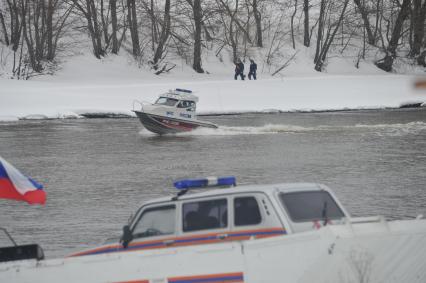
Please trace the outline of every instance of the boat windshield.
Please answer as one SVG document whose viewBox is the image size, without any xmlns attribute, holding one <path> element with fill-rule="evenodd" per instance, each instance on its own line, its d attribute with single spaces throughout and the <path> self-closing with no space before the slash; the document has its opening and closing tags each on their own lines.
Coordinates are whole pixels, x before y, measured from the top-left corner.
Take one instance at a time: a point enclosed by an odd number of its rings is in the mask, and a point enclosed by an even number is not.
<svg viewBox="0 0 426 283">
<path fill-rule="evenodd" d="M 169 98 L 165 97 L 161 97 L 154 103 L 157 105 L 158 105 L 175 106 L 178 101 L 177 99 Z"/>
</svg>

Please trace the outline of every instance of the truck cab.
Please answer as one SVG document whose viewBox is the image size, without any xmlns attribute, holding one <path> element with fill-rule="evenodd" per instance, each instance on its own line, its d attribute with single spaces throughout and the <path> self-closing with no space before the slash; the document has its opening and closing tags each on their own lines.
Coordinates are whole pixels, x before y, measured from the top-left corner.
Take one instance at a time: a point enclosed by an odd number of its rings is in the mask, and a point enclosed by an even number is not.
<svg viewBox="0 0 426 283">
<path fill-rule="evenodd" d="M 181 180 L 185 184 L 179 187 L 179 192 L 176 196 L 162 198 L 151 201 L 141 206 L 129 224 L 123 227 L 123 235 L 119 243 L 105 245 L 97 248 L 72 255 L 77 256 L 103 253 L 166 248 L 207 244 L 217 244 L 230 241 L 240 241 L 253 240 L 270 237 L 279 237 L 316 229 L 326 225 L 342 223 L 349 216 L 332 192 L 325 186 L 311 183 L 235 186 L 235 177 L 225 177 L 212 179 Z M 221 189 L 213 189 L 212 183 L 220 185 Z M 224 188 L 220 183 L 233 184 Z"/>
</svg>

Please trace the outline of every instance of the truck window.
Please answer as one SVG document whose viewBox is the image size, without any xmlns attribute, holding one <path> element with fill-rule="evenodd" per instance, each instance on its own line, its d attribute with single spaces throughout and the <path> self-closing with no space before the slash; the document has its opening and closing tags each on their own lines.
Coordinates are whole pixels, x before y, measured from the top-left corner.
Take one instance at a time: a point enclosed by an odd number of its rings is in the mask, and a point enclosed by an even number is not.
<svg viewBox="0 0 426 283">
<path fill-rule="evenodd" d="M 259 208 L 257 201 L 254 197 L 239 197 L 234 199 L 234 222 L 235 226 L 255 225 L 261 223 L 261 216 Z"/>
<path fill-rule="evenodd" d="M 134 227 L 133 232 L 133 237 L 136 238 L 149 237 L 163 235 L 169 235 L 175 233 L 175 205 L 167 205 L 169 206 L 164 206 L 146 209 L 142 214 Z"/>
<path fill-rule="evenodd" d="M 217 200 L 212 200 L 192 202 L 184 203 L 182 211 L 183 219 L 183 231 L 188 232 L 211 229 L 218 229 L 227 227 L 227 199 L 215 199 Z"/>
<path fill-rule="evenodd" d="M 279 196 L 281 201 L 293 222 L 304 222 L 320 220 L 344 218 L 344 214 L 329 193 L 325 191 L 312 191 L 308 192 L 303 192 L 281 193 Z"/>
</svg>

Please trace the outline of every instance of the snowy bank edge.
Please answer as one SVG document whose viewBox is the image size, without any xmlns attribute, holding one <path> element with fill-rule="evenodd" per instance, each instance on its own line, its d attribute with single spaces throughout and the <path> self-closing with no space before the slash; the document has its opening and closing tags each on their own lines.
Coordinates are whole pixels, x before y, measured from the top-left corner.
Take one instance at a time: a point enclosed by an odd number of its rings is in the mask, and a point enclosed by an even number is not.
<svg viewBox="0 0 426 283">
<path fill-rule="evenodd" d="M 408 109 L 419 108 L 426 108 L 426 102 L 413 101 L 411 102 L 406 102 L 402 103 L 397 107 L 386 106 L 366 107 L 362 107 L 350 108 L 346 107 L 342 108 L 326 108 L 304 109 L 292 109 L 288 110 L 274 109 L 255 110 L 231 111 L 204 111 L 196 115 L 203 117 L 216 116 L 252 114 L 268 114 L 291 113 L 317 113 L 334 112 L 357 111 L 386 110 Z M 134 118 L 138 117 L 132 111 L 110 110 L 94 110 L 77 110 L 69 112 L 59 113 L 53 115 L 39 114 L 31 114 L 23 116 L 14 116 L 10 115 L 4 116 L 0 115 L 0 123 L 5 122 L 12 122 L 32 120 L 39 120 L 84 119 L 88 119 L 95 118 L 102 119 L 106 118 L 111 119 L 130 118 Z"/>
</svg>

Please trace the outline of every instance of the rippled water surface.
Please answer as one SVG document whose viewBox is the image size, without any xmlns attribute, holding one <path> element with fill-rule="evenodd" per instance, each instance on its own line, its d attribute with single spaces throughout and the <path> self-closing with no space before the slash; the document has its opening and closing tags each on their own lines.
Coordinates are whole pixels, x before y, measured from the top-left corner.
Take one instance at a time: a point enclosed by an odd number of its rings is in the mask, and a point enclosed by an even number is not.
<svg viewBox="0 0 426 283">
<path fill-rule="evenodd" d="M 389 218 L 405 218 L 426 213 L 426 109 L 413 110 L 398 110 L 314 113 L 253 114 L 207 117 L 202 118 L 221 125 L 217 130 L 206 129 L 175 136 L 157 136 L 145 131 L 137 119 L 109 119 L 26 121 L 0 124 L 0 155 L 27 174 L 44 184 L 49 197 L 45 207 L 31 206 L 24 203 L 0 199 L 0 226 L 7 228 L 19 243 L 38 242 L 49 257 L 63 255 L 101 243 L 107 238 L 119 236 L 121 228 L 140 203 L 154 197 L 174 194 L 171 183 L 178 178 L 218 175 L 236 175 L 239 184 L 291 182 L 319 182 L 331 187 L 352 215 L 360 216 L 381 214 Z"/>
</svg>

